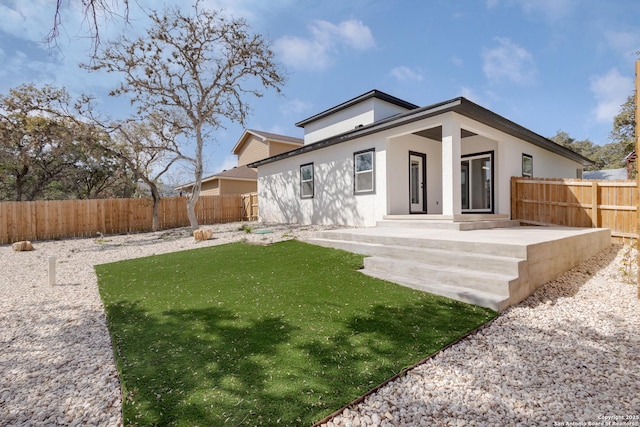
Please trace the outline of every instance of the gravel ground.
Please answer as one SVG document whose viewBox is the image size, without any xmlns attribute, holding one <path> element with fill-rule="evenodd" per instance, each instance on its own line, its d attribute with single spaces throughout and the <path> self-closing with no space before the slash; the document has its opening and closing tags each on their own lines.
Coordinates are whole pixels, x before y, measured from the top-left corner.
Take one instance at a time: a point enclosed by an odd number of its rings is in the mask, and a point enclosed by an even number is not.
<svg viewBox="0 0 640 427">
<path fill-rule="evenodd" d="M 11 245 L 0 245 L 0 426 L 26 426 L 79 425 L 122 426 L 120 385 L 112 350 L 102 303 L 98 293 L 94 265 L 151 255 L 203 247 L 243 240 L 256 243 L 268 243 L 295 238 L 304 239 L 315 233 L 314 227 L 297 227 L 269 226 L 270 234 L 249 234 L 238 230 L 242 224 L 233 223 L 209 226 L 214 230 L 214 239 L 196 243 L 187 228 L 161 232 L 129 235 L 107 236 L 103 239 L 73 239 L 32 243 L 36 249 L 31 252 L 14 252 Z M 50 287 L 48 279 L 48 257 L 56 256 L 56 284 Z M 261 225 L 256 223 L 244 223 L 259 231 Z"/>
<path fill-rule="evenodd" d="M 629 271 L 630 260 L 635 260 L 636 252 L 618 245 L 613 246 L 546 285 L 520 304 L 509 309 L 486 327 L 445 350 L 369 396 L 361 403 L 345 410 L 322 426 L 466 426 L 599 425 L 640 426 L 640 302 L 637 298 L 636 271 Z"/>
<path fill-rule="evenodd" d="M 623 271 L 636 253 L 615 245 L 547 285 L 519 305 L 509 309 L 487 327 L 446 350 L 328 421 L 325 426 L 542 425 L 609 422 L 613 425 L 640 425 L 640 336 L 640 301 L 636 299 L 635 270 L 625 276 Z M 261 244 L 294 238 L 305 239 L 317 230 L 312 227 L 269 227 L 273 234 L 245 234 L 237 223 L 213 226 L 215 239 L 196 243 L 186 229 L 134 235 L 108 236 L 103 240 L 86 238 L 34 243 L 34 252 L 14 252 L 9 244 L 0 247 L 0 426 L 97 425 L 118 426 L 122 424 L 120 387 L 93 266 L 113 261 L 244 240 Z M 57 280 L 54 286 L 48 285 L 48 256 L 57 257 Z"/>
</svg>

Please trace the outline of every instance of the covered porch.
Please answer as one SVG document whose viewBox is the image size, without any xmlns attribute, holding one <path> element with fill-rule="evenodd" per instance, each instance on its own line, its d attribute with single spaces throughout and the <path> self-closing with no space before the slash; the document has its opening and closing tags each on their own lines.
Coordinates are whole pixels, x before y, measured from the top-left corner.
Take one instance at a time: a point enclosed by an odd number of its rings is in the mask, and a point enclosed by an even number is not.
<svg viewBox="0 0 640 427">
<path fill-rule="evenodd" d="M 513 129 L 489 126 L 473 118 L 453 112 L 447 112 L 395 128 L 393 134 L 386 134 L 386 173 L 387 215 L 400 219 L 406 215 L 422 220 L 461 222 L 509 219 L 511 213 L 510 184 L 511 176 L 531 176 L 554 177 L 574 178 L 580 175 L 583 165 L 575 160 L 559 156 L 547 148 L 537 145 L 550 142 L 536 134 L 530 135 L 520 128 Z"/>
</svg>

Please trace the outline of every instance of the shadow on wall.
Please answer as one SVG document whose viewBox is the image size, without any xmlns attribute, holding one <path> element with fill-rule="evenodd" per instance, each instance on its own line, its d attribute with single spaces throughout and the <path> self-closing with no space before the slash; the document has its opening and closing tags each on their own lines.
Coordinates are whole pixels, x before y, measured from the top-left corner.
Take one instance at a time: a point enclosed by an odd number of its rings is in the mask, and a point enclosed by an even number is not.
<svg viewBox="0 0 640 427">
<path fill-rule="evenodd" d="M 358 210 L 357 201 L 353 193 L 353 180 L 350 174 L 352 169 L 351 163 L 347 160 L 325 164 L 316 164 L 314 182 L 314 197 L 307 199 L 300 198 L 300 179 L 298 170 L 272 175 L 261 178 L 260 198 L 260 205 L 261 215 L 266 222 L 272 222 L 331 225 L 360 225 L 364 224 L 364 218 Z"/>
</svg>

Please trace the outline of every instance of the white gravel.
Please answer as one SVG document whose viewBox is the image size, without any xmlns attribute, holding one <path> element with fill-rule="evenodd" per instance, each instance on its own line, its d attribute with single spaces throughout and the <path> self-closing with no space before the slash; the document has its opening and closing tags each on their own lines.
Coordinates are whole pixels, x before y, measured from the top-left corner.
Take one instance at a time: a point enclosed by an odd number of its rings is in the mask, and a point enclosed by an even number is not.
<svg viewBox="0 0 640 427">
<path fill-rule="evenodd" d="M 618 245 L 612 247 L 547 285 L 519 305 L 509 309 L 487 327 L 446 350 L 327 422 L 325 426 L 550 425 L 596 422 L 640 426 L 640 301 L 636 298 L 635 270 L 623 275 L 628 260 L 636 254 Z M 34 252 L 14 252 L 9 244 L 0 247 L 0 426 L 95 425 L 122 426 L 120 387 L 93 265 L 119 260 L 214 245 L 244 239 L 258 243 L 269 243 L 285 239 L 310 237 L 316 228 L 269 226 L 271 234 L 245 234 L 237 224 L 213 225 L 215 239 L 196 243 L 186 229 L 134 235 L 108 236 L 103 239 L 74 239 L 34 243 Z M 53 254 L 57 259 L 57 285 L 48 286 L 47 259 Z"/>
<path fill-rule="evenodd" d="M 520 304 L 509 309 L 485 328 L 440 353 L 369 396 L 361 403 L 347 409 L 322 426 L 494 426 L 498 425 L 519 426 L 544 425 L 560 426 L 581 425 L 640 426 L 640 302 L 637 298 L 636 269 L 629 270 L 629 265 L 635 265 L 636 252 L 618 245 L 613 246 L 546 285 Z"/>
<path fill-rule="evenodd" d="M 268 243 L 295 238 L 302 239 L 310 237 L 317 229 L 313 227 L 262 226 L 256 223 L 243 223 L 256 231 L 267 228 L 271 234 L 250 234 L 239 230 L 241 223 L 210 225 L 214 232 L 214 239 L 196 243 L 187 228 L 153 233 L 98 237 L 91 239 L 71 239 L 55 241 L 33 242 L 35 250 L 31 252 L 14 252 L 11 245 L 0 245 L 0 426 L 26 426 L 79 425 L 122 426 L 120 385 L 103 308 L 98 292 L 94 265 L 132 258 L 209 246 L 243 240 L 258 243 Z M 48 277 L 48 256 L 56 256 L 56 285 L 50 287 Z"/>
</svg>

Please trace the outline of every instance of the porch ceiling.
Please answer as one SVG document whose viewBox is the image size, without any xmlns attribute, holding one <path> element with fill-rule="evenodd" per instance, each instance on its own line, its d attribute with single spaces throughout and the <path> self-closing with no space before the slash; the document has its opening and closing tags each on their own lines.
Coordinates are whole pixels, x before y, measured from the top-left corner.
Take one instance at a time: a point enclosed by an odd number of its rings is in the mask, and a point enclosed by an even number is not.
<svg viewBox="0 0 640 427">
<path fill-rule="evenodd" d="M 432 128 L 428 129 L 413 133 L 416 135 L 438 141 L 442 141 L 442 126 Z M 461 138 L 471 137 L 477 135 L 472 132 L 465 129 L 461 129 Z"/>
</svg>

